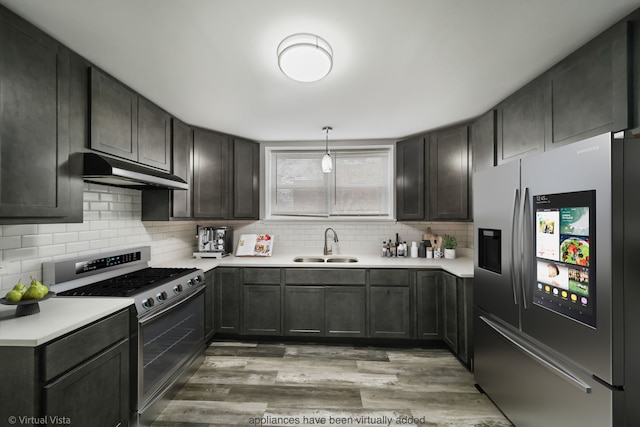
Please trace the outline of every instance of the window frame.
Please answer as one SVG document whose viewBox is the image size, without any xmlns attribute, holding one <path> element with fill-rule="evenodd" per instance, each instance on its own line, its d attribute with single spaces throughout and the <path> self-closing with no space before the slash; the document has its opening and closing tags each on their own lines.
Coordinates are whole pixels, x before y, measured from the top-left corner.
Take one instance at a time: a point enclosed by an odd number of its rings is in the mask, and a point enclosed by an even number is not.
<svg viewBox="0 0 640 427">
<path fill-rule="evenodd" d="M 302 146 L 298 144 L 294 145 L 278 145 L 264 148 L 264 170 L 263 179 L 264 185 L 263 190 L 264 210 L 263 221 L 271 221 L 275 222 L 292 221 L 349 221 L 386 222 L 395 222 L 395 144 L 387 143 L 384 144 L 344 145 L 329 147 L 330 153 L 345 151 L 387 151 L 388 189 L 387 199 L 388 207 L 388 215 L 373 216 L 369 215 L 331 215 L 329 211 L 326 215 L 279 215 L 273 216 L 271 212 L 272 200 L 271 192 L 273 179 L 272 156 L 279 152 L 297 152 L 314 151 L 319 152 L 318 162 L 322 161 L 320 156 L 326 147 L 317 145 Z M 329 184 L 335 180 L 333 172 L 328 180 Z"/>
</svg>

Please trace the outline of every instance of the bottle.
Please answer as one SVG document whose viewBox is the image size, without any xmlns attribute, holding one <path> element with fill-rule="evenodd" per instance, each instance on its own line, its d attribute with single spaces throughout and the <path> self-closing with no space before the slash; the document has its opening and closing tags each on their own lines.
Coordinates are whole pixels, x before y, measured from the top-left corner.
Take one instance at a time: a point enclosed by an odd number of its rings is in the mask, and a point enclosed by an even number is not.
<svg viewBox="0 0 640 427">
<path fill-rule="evenodd" d="M 403 247 L 404 257 L 409 257 L 409 248 L 406 241 L 403 241 Z"/>
<path fill-rule="evenodd" d="M 397 255 L 397 248 L 393 242 L 391 240 L 390 242 L 390 256 L 392 257 L 396 257 Z"/>
<path fill-rule="evenodd" d="M 410 257 L 413 258 L 417 258 L 418 256 L 418 251 L 417 242 L 413 241 L 411 246 L 410 253 Z"/>
<path fill-rule="evenodd" d="M 397 246 L 397 257 L 404 257 L 405 255 L 405 250 L 403 244 L 404 243 L 399 242 Z"/>
<path fill-rule="evenodd" d="M 382 248 L 381 256 L 384 257 L 388 257 L 389 255 L 389 251 L 388 246 L 386 241 L 383 241 Z"/>
</svg>

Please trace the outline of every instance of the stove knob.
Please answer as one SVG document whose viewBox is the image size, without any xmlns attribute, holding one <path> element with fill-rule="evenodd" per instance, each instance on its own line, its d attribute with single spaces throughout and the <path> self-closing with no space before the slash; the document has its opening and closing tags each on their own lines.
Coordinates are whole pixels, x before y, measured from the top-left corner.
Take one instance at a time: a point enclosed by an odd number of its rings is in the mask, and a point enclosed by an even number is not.
<svg viewBox="0 0 640 427">
<path fill-rule="evenodd" d="M 202 276 L 198 275 L 194 277 L 194 280 L 196 284 L 200 283 L 201 281 L 201 277 Z"/>
<path fill-rule="evenodd" d="M 155 302 L 153 299 L 154 298 L 149 298 L 142 301 L 142 306 L 146 309 L 148 309 L 154 306 Z"/>
<path fill-rule="evenodd" d="M 194 283 L 193 283 L 192 279 L 188 279 L 187 281 L 187 285 L 190 287 L 193 286 Z"/>
<path fill-rule="evenodd" d="M 179 285 L 174 286 L 173 290 L 175 294 L 177 294 L 183 291 L 183 287 L 182 284 L 177 284 Z"/>
<path fill-rule="evenodd" d="M 158 301 L 160 302 L 168 300 L 167 299 L 167 293 L 164 291 L 156 295 Z"/>
</svg>

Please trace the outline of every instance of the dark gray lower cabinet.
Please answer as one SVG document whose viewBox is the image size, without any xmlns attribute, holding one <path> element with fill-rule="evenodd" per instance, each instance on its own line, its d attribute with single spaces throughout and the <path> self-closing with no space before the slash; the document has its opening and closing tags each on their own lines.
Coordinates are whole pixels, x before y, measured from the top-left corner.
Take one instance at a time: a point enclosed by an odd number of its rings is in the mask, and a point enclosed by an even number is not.
<svg viewBox="0 0 640 427">
<path fill-rule="evenodd" d="M 215 278 L 214 270 L 210 270 L 205 273 L 205 280 L 206 284 L 205 295 L 205 340 L 207 341 L 213 336 L 214 332 L 215 316 L 214 305 L 214 296 L 215 290 L 214 286 Z"/>
<path fill-rule="evenodd" d="M 324 310 L 324 287 L 320 286 L 285 286 L 285 311 L 284 315 L 285 331 L 285 335 L 296 336 L 306 336 L 310 335 L 321 336 L 324 334 L 324 323 L 325 319 Z"/>
<path fill-rule="evenodd" d="M 364 286 L 327 286 L 325 289 L 325 306 L 324 310 L 325 320 L 325 336 L 360 337 L 366 337 L 366 290 Z"/>
<path fill-rule="evenodd" d="M 454 353 L 458 353 L 458 310 L 457 291 L 458 289 L 456 277 L 447 273 L 442 273 L 443 291 L 443 299 L 442 303 L 444 320 L 443 325 L 442 337 L 445 342 L 451 349 Z"/>
<path fill-rule="evenodd" d="M 245 284 L 243 287 L 243 325 L 242 330 L 243 334 L 252 335 L 281 335 L 281 290 L 280 285 L 249 285 Z"/>
<path fill-rule="evenodd" d="M 69 419 L 70 425 L 77 426 L 106 426 L 104 427 L 127 425 L 129 414 L 129 377 L 128 373 L 129 359 L 129 341 L 125 340 L 96 357 L 77 367 L 65 375 L 44 387 L 44 403 L 49 420 L 55 420 L 57 416 L 61 422 L 52 424 L 67 424 L 61 420 Z"/>
<path fill-rule="evenodd" d="M 242 305 L 242 294 L 241 269 L 224 267 L 215 269 L 214 294 L 214 303 L 215 331 L 219 333 L 224 333 L 239 334 L 241 330 L 240 321 L 240 316 Z"/>
<path fill-rule="evenodd" d="M 0 388 L 0 419 L 9 420 L 13 417 L 19 417 L 16 424 L 35 425 L 33 421 L 19 422 L 20 417 L 35 419 L 47 418 L 48 425 L 59 425 L 111 427 L 129 425 L 130 413 L 130 312 L 125 309 L 55 340 L 37 347 L 18 347 L 0 346 L 0 358 L 2 365 L 0 380 L 4 386 Z"/>
<path fill-rule="evenodd" d="M 372 286 L 370 289 L 370 314 L 369 325 L 371 337 L 384 338 L 411 338 L 410 288 L 407 286 Z"/>
<path fill-rule="evenodd" d="M 441 306 L 442 296 L 442 272 L 438 271 L 418 271 L 416 274 L 416 298 L 417 338 L 427 340 L 438 339 L 442 338 L 442 310 Z"/>
</svg>

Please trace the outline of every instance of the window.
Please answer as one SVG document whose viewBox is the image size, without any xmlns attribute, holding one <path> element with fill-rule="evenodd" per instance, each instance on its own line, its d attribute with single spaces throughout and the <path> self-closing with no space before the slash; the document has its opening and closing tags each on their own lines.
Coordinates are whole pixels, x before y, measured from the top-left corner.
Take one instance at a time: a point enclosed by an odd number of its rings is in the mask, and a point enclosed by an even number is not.
<svg viewBox="0 0 640 427">
<path fill-rule="evenodd" d="M 268 148 L 266 158 L 266 219 L 294 217 L 326 217 L 392 219 L 392 152 L 390 146 L 374 147 L 330 150 L 333 160 L 333 172 L 326 174 L 321 171 L 322 150 L 284 149 Z"/>
</svg>

